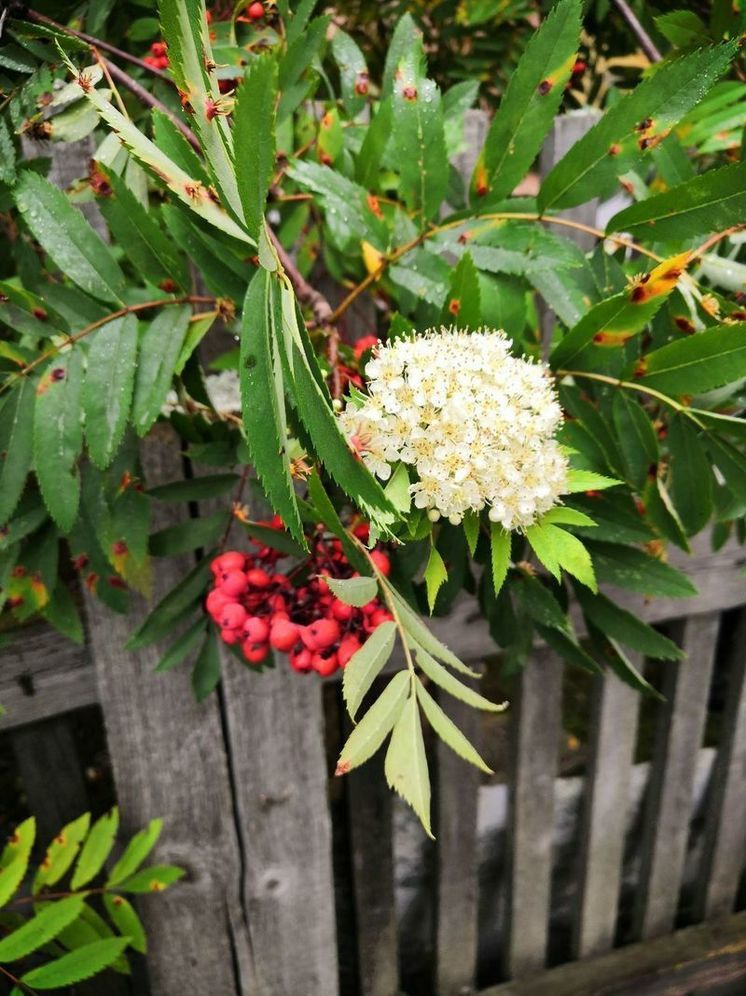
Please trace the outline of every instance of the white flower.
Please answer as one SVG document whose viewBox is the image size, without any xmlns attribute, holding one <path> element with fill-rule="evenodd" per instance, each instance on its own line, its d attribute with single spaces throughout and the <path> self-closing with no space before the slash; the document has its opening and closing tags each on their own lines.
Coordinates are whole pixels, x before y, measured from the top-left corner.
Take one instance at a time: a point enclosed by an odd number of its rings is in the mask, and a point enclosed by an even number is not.
<svg viewBox="0 0 746 996">
<path fill-rule="evenodd" d="M 370 395 L 359 409 L 350 407 L 340 415 L 346 435 L 371 471 L 383 480 L 389 480 L 393 463 L 401 461 L 415 469 L 417 478 L 411 487 L 415 507 L 426 510 L 433 522 L 442 515 L 457 525 L 467 511 L 489 507 L 489 518 L 507 529 L 525 529 L 556 503 L 567 486 L 567 459 L 554 437 L 563 417 L 547 368 L 510 355 L 511 342 L 502 331 L 486 330 L 472 333 L 444 328 L 379 346 L 366 367 Z"/>
</svg>

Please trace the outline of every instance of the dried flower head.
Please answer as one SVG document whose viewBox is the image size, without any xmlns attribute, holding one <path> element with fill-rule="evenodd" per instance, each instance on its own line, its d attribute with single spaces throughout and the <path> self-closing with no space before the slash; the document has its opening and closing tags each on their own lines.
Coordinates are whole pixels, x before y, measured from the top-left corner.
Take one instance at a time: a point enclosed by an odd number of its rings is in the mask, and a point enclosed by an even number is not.
<svg viewBox="0 0 746 996">
<path fill-rule="evenodd" d="M 443 327 L 412 338 L 402 338 L 378 348 L 366 367 L 370 395 L 359 408 L 350 404 L 340 416 L 349 440 L 371 471 L 384 481 L 391 477 L 392 465 L 400 461 L 416 469 L 416 480 L 410 487 L 416 507 L 426 509 L 433 520 L 443 515 L 457 525 L 467 511 L 489 507 L 489 518 L 507 529 L 524 529 L 555 504 L 566 487 L 567 459 L 554 436 L 563 416 L 545 366 L 510 355 L 511 340 L 502 331 L 486 330 L 471 333 Z"/>
</svg>

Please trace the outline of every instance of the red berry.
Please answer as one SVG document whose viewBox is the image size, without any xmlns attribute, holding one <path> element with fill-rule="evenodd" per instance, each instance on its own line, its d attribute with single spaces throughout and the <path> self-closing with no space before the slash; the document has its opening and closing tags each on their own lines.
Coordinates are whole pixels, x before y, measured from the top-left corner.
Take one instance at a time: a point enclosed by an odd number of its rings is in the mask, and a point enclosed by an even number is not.
<svg viewBox="0 0 746 996">
<path fill-rule="evenodd" d="M 170 64 L 168 56 L 164 55 L 164 56 L 157 58 L 157 67 L 163 69 L 168 68 Z"/>
<path fill-rule="evenodd" d="M 266 643 L 269 637 L 270 629 L 266 622 L 261 617 L 253 616 L 245 620 L 243 624 L 243 632 L 246 639 L 253 643 L 257 644 Z"/>
<path fill-rule="evenodd" d="M 370 558 L 384 577 L 388 577 L 391 569 L 390 559 L 383 551 L 377 550 L 373 550 L 370 554 Z"/>
<path fill-rule="evenodd" d="M 333 619 L 318 619 L 305 628 L 302 634 L 303 641 L 308 648 L 315 651 L 321 651 L 330 647 L 339 640 L 340 632 L 338 623 Z"/>
<path fill-rule="evenodd" d="M 267 656 L 269 652 L 269 646 L 265 643 L 255 643 L 250 640 L 246 640 L 242 645 L 242 649 L 244 656 L 249 663 L 256 664 L 261 663 Z"/>
<path fill-rule="evenodd" d="M 223 630 L 237 630 L 243 626 L 246 619 L 246 611 L 243 606 L 236 602 L 230 602 L 225 605 L 220 613 L 219 624 Z"/>
<path fill-rule="evenodd" d="M 233 601 L 220 590 L 216 588 L 209 593 L 206 600 L 206 609 L 211 616 L 215 618 L 221 613 L 225 605 Z"/>
<path fill-rule="evenodd" d="M 271 627 L 269 641 L 271 646 L 276 649 L 283 652 L 288 652 L 294 647 L 298 640 L 299 636 L 299 627 L 288 619 L 277 619 L 276 616 Z"/>
<path fill-rule="evenodd" d="M 371 616 L 374 612 L 378 611 L 380 607 L 380 603 L 376 597 L 369 602 L 364 605 L 361 610 L 365 616 Z"/>
<path fill-rule="evenodd" d="M 218 574 L 238 570 L 243 570 L 245 563 L 245 555 L 236 551 L 232 551 L 223 554 L 214 559 L 211 566 L 213 572 Z"/>
<path fill-rule="evenodd" d="M 235 644 L 240 641 L 241 635 L 239 630 L 229 629 L 221 629 L 221 638 L 226 644 L 231 645 Z"/>
<path fill-rule="evenodd" d="M 233 570 L 224 574 L 218 581 L 218 587 L 221 592 L 228 596 L 235 597 L 244 593 L 247 588 L 247 575 L 239 570 Z"/>
<path fill-rule="evenodd" d="M 339 665 L 337 653 L 333 652 L 327 656 L 320 653 L 314 653 L 311 662 L 312 668 L 323 677 L 329 676 L 338 670 Z"/>
<path fill-rule="evenodd" d="M 261 568 L 253 568 L 246 573 L 246 579 L 251 587 L 261 589 L 267 588 L 271 583 L 271 579 L 269 574 Z"/>
<path fill-rule="evenodd" d="M 331 603 L 331 613 L 335 619 L 341 622 L 347 621 L 352 617 L 354 610 L 352 606 L 346 604 L 340 600 L 335 598 Z"/>
<path fill-rule="evenodd" d="M 252 20 L 260 20 L 264 15 L 264 7 L 262 3 L 257 1 L 250 4 L 247 10 L 248 17 Z"/>
<path fill-rule="evenodd" d="M 312 666 L 312 655 L 310 651 L 306 649 L 302 649 L 298 651 L 291 651 L 289 658 L 289 662 L 292 668 L 298 672 L 303 673 L 308 672 Z"/>
<path fill-rule="evenodd" d="M 372 626 L 376 627 L 382 623 L 387 621 L 391 621 L 392 617 L 385 609 L 380 608 L 370 615 L 369 620 Z"/>
<path fill-rule="evenodd" d="M 344 668 L 352 657 L 361 646 L 359 639 L 354 635 L 350 634 L 341 640 L 337 654 L 339 666 Z"/>
<path fill-rule="evenodd" d="M 378 344 L 379 340 L 377 336 L 373 335 L 368 335 L 363 337 L 355 342 L 353 348 L 356 358 L 360 359 L 366 351 L 371 349 Z"/>
</svg>

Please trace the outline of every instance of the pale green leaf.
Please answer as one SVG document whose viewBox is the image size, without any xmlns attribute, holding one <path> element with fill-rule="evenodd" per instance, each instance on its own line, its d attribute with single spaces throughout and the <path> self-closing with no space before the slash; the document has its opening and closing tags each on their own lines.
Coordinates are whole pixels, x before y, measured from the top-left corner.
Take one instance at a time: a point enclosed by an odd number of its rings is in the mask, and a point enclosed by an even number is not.
<svg viewBox="0 0 746 996">
<path fill-rule="evenodd" d="M 28 865 L 31 849 L 34 843 L 36 832 L 36 823 L 34 817 L 30 817 L 17 826 L 7 843 L 0 857 L 0 909 L 4 906 L 13 896 L 24 878 Z"/>
<path fill-rule="evenodd" d="M 364 763 L 377 751 L 394 726 L 402 710 L 411 682 L 410 674 L 406 671 L 399 671 L 389 682 L 384 690 L 371 706 L 349 736 L 340 755 L 336 770 L 336 775 L 342 775 Z"/>
<path fill-rule="evenodd" d="M 396 634 L 396 624 L 390 620 L 380 624 L 350 659 L 343 672 L 343 694 L 350 717 L 354 720 L 356 712 L 374 681 L 390 658 L 394 645 Z"/>
<path fill-rule="evenodd" d="M 385 773 L 388 784 L 394 790 L 410 805 L 420 820 L 428 836 L 432 837 L 430 826 L 430 786 L 426 755 L 416 695 L 412 693 L 403 707 L 394 727 L 385 760 Z"/>
<path fill-rule="evenodd" d="M 268 192 L 275 164 L 275 109 L 277 94 L 277 63 L 271 54 L 267 53 L 251 60 L 247 75 L 239 87 L 233 114 L 233 139 L 236 151 L 236 180 L 248 232 L 254 239 L 258 240 L 262 224 Z"/>
<path fill-rule="evenodd" d="M 455 753 L 487 774 L 492 774 L 492 771 L 469 741 L 442 709 L 425 688 L 419 679 L 416 684 L 417 696 L 427 719 L 435 732 Z"/>
<path fill-rule="evenodd" d="M 495 594 L 499 593 L 506 578 L 510 564 L 511 542 L 511 535 L 502 528 L 498 523 L 490 522 L 490 541 L 492 577 Z"/>
<path fill-rule="evenodd" d="M 55 885 L 66 873 L 71 866 L 77 855 L 82 842 L 87 835 L 90 824 L 90 813 L 85 813 L 62 828 L 49 845 L 45 856 L 34 878 L 32 887 L 33 893 L 38 893 L 42 887 Z"/>
<path fill-rule="evenodd" d="M 324 581 L 335 596 L 347 605 L 361 607 L 375 598 L 378 592 L 378 583 L 374 577 L 356 577 L 344 579 L 333 578 L 327 575 L 322 575 Z"/>
<path fill-rule="evenodd" d="M 432 613 L 439 589 L 446 582 L 448 577 L 446 568 L 442 557 L 435 546 L 433 545 L 430 550 L 428 561 L 425 570 L 424 575 L 430 612 Z"/>
<path fill-rule="evenodd" d="M 391 585 L 387 584 L 388 591 L 393 599 L 397 609 L 397 613 L 404 629 L 413 641 L 434 657 L 448 665 L 457 671 L 472 677 L 478 677 L 477 673 L 466 665 L 444 644 L 436 638 L 419 616 L 404 600 Z"/>
<path fill-rule="evenodd" d="M 494 703 L 484 697 L 460 681 L 420 646 L 415 646 L 417 662 L 424 673 L 434 682 L 454 697 L 477 709 L 490 712 L 503 712 L 506 705 Z"/>
<path fill-rule="evenodd" d="M 90 882 L 101 870 L 112 849 L 119 824 L 119 816 L 118 809 L 115 805 L 111 810 L 98 819 L 91 829 L 80 852 L 74 873 L 70 882 L 71 889 L 76 890 Z"/>
<path fill-rule="evenodd" d="M 81 399 L 86 422 L 85 432 L 90 456 L 94 464 L 102 469 L 109 465 L 122 439 L 129 415 L 134 385 L 138 339 L 137 320 L 132 313 L 105 324 L 91 338 Z"/>
<path fill-rule="evenodd" d="M 163 307 L 156 317 L 149 324 L 140 342 L 139 354 L 140 358 L 137 368 L 132 411 L 132 420 L 138 435 L 143 436 L 147 433 L 160 414 L 170 388 L 175 368 L 189 325 L 191 310 L 189 305 Z"/>
</svg>

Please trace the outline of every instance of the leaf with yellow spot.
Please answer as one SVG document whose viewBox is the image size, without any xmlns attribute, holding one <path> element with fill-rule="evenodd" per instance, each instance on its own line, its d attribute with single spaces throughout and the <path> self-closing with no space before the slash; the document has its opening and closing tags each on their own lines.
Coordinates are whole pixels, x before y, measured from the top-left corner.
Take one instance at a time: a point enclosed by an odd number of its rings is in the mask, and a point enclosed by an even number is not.
<svg viewBox="0 0 746 996">
<path fill-rule="evenodd" d="M 72 864 L 89 829 L 90 823 L 90 813 L 86 813 L 64 827 L 51 842 L 33 881 L 32 892 L 37 894 L 43 886 L 53 885 L 63 877 Z"/>
<path fill-rule="evenodd" d="M 364 239 L 361 243 L 361 249 L 364 264 L 369 275 L 379 274 L 385 262 L 385 255 Z"/>
<path fill-rule="evenodd" d="M 30 817 L 19 825 L 9 839 L 0 857 L 0 907 L 4 906 L 12 897 L 22 881 L 26 871 L 31 850 L 35 838 L 36 826 L 34 817 Z"/>
</svg>

